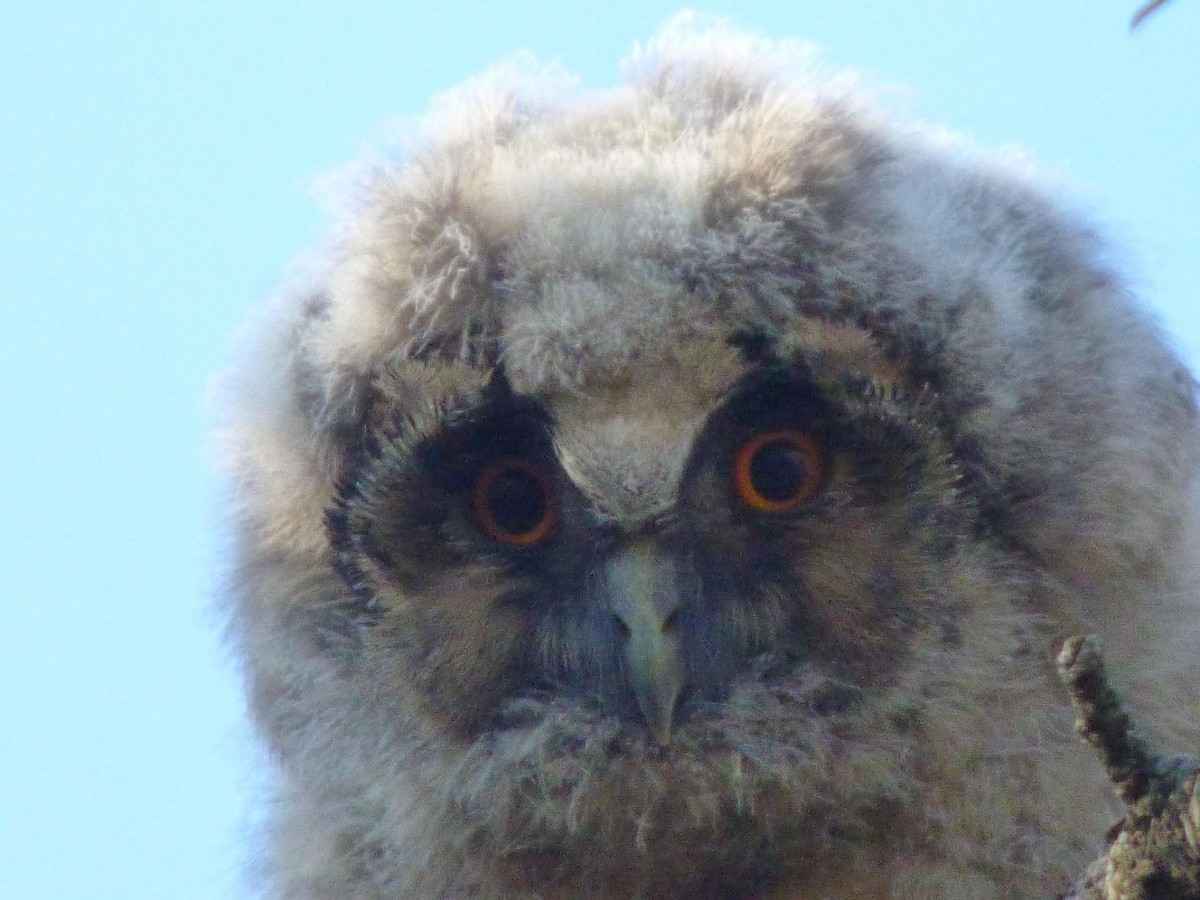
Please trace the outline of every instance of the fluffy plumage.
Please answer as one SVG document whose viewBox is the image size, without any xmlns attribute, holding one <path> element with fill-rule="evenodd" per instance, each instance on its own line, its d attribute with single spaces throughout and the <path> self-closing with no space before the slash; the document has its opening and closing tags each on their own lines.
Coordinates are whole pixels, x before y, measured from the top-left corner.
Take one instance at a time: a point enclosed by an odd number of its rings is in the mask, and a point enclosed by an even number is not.
<svg viewBox="0 0 1200 900">
<path fill-rule="evenodd" d="M 759 896 L 980 898 L 1047 896 L 1080 874 L 1115 816 L 1102 775 L 1073 737 L 1067 699 L 1053 681 L 1053 648 L 1068 633 L 1098 631 L 1140 717 L 1170 749 L 1199 746 L 1195 384 L 1148 315 L 1131 300 L 1091 227 L 1011 164 L 878 113 L 846 82 L 819 79 L 783 50 L 729 34 L 667 35 L 631 63 L 626 86 L 593 96 L 504 69 L 444 99 L 409 152 L 364 171 L 317 269 L 255 324 L 227 381 L 223 439 L 235 513 L 230 632 L 243 659 L 251 714 L 278 767 L 262 890 L 270 898 Z M 770 496 L 753 507 L 737 477 Z M 771 451 L 738 462 L 762 434 Z"/>
</svg>

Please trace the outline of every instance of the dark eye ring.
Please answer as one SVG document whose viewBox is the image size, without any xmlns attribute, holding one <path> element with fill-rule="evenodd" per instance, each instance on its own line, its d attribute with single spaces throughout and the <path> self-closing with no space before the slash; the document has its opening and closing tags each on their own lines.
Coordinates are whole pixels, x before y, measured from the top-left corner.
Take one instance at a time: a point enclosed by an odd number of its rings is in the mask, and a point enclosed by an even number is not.
<svg viewBox="0 0 1200 900">
<path fill-rule="evenodd" d="M 739 499 L 753 510 L 766 513 L 784 513 L 800 508 L 813 500 L 823 484 L 826 470 L 825 454 L 819 442 L 810 434 L 790 427 L 761 432 L 742 443 L 735 453 L 733 468 L 734 489 Z"/>
<path fill-rule="evenodd" d="M 554 493 L 549 477 L 534 463 L 520 458 L 502 458 L 489 463 L 478 472 L 471 487 L 470 502 L 475 523 L 483 534 L 499 543 L 514 547 L 532 547 L 552 535 L 558 523 L 558 511 Z"/>
</svg>

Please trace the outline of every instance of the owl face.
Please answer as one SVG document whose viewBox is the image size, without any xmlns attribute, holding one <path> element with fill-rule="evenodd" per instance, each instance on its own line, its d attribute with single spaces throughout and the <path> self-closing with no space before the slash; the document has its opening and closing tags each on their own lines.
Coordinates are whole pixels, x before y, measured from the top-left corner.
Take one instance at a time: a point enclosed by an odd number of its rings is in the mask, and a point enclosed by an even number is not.
<svg viewBox="0 0 1200 900">
<path fill-rule="evenodd" d="M 355 592 L 368 650 L 386 660 L 403 659 L 427 709 L 465 739 L 504 724 L 497 711 L 519 698 L 562 699 L 594 716 L 611 717 L 628 741 L 668 746 L 695 721 L 718 717 L 737 679 L 820 674 L 827 697 L 813 696 L 814 706 L 858 704 L 860 694 L 892 680 L 911 631 L 947 623 L 950 612 L 926 570 L 941 564 L 966 522 L 949 456 L 933 442 L 929 411 L 876 373 L 850 370 L 818 375 L 794 347 L 777 357 L 771 337 L 751 356 L 730 351 L 749 340 L 744 333 L 730 333 L 727 347 L 703 348 L 731 361 L 727 382 L 697 393 L 686 386 L 699 380 L 682 373 L 674 403 L 664 411 L 634 386 L 614 387 L 601 401 L 516 394 L 501 372 L 411 363 L 391 369 L 379 382 L 377 424 L 328 518 L 339 572 Z M 393 398 L 421 394 L 417 410 Z"/>
<path fill-rule="evenodd" d="M 977 522 L 936 424 L 936 402 L 903 384 L 864 331 L 806 320 L 789 332 L 737 328 L 649 362 L 642 377 L 592 387 L 587 393 L 515 390 L 502 369 L 402 360 L 375 381 L 368 432 L 326 518 L 337 570 L 356 599 L 350 611 L 373 683 L 418 705 L 463 757 L 488 756 L 488 775 L 514 821 L 546 821 L 546 799 L 587 823 L 526 834 L 535 847 L 639 827 L 662 842 L 711 841 L 712 821 L 674 821 L 671 798 L 707 795 L 710 815 L 738 839 L 725 850 L 742 855 L 770 829 L 811 837 L 823 807 L 850 794 L 866 815 L 896 789 L 896 768 L 883 764 L 848 789 L 837 781 L 900 751 L 895 741 L 864 740 L 871 728 L 912 715 L 911 670 L 959 643 L 958 623 L 971 615 L 952 583 L 987 567 L 960 547 Z M 526 803 L 531 781 L 550 774 L 555 789 Z M 747 806 L 766 812 L 752 828 Z"/>
</svg>

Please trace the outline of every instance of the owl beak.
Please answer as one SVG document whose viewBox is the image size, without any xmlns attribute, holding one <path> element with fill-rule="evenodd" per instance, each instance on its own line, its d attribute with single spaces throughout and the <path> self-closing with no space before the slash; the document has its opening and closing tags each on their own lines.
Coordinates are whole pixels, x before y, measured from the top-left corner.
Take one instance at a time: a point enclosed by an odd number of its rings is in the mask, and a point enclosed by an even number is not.
<svg viewBox="0 0 1200 900">
<path fill-rule="evenodd" d="M 669 746 L 672 735 L 672 721 L 683 680 L 676 620 L 681 601 L 677 563 L 648 541 L 639 541 L 622 548 L 605 564 L 610 605 L 625 634 L 624 651 L 631 687 L 645 722 L 661 745 Z"/>
</svg>

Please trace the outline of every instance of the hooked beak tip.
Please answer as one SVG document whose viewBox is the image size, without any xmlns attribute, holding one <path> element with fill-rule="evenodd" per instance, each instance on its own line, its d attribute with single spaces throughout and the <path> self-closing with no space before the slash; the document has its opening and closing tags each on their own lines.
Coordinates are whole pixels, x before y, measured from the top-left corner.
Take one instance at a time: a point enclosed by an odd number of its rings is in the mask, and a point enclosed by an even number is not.
<svg viewBox="0 0 1200 900">
<path fill-rule="evenodd" d="M 636 691 L 638 703 L 645 724 L 657 744 L 664 748 L 671 746 L 673 735 L 673 720 L 678 691 L 667 689 L 657 696 L 644 690 Z"/>
</svg>

